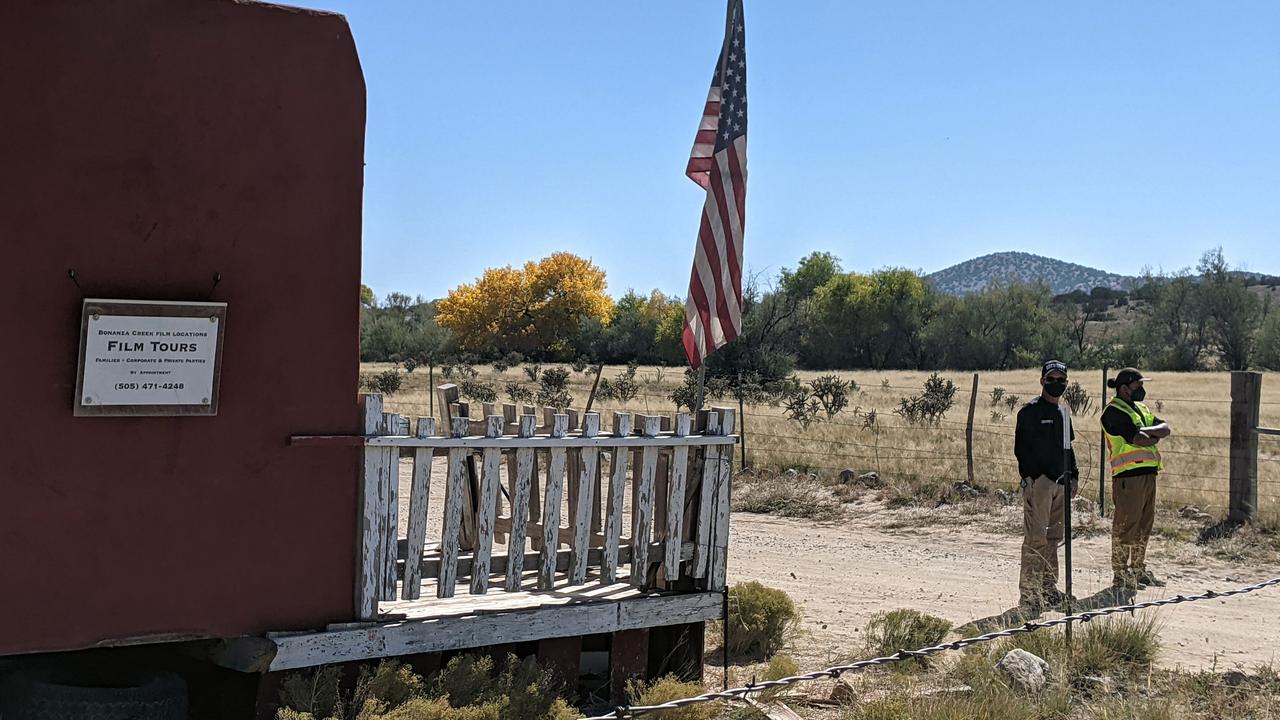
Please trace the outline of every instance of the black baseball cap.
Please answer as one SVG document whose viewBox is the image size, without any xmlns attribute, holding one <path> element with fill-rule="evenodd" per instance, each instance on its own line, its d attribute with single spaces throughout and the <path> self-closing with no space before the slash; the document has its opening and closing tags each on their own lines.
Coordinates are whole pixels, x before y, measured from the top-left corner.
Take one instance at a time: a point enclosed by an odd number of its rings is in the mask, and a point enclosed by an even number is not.
<svg viewBox="0 0 1280 720">
<path fill-rule="evenodd" d="M 1120 370 L 1114 379 L 1115 387 L 1123 385 L 1128 385 L 1135 382 L 1149 380 L 1137 368 L 1128 367 Z"/>
<path fill-rule="evenodd" d="M 1059 360 L 1050 360 L 1045 362 L 1042 368 L 1042 378 L 1047 377 L 1052 372 L 1056 371 L 1060 372 L 1064 375 L 1067 375 L 1067 368 L 1066 364 Z"/>
</svg>

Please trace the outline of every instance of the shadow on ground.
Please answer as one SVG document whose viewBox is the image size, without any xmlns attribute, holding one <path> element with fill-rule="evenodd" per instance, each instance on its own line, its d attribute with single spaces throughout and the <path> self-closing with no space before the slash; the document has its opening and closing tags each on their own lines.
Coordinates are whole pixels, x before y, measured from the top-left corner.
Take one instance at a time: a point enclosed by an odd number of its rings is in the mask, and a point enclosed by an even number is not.
<svg viewBox="0 0 1280 720">
<path fill-rule="evenodd" d="M 1014 607 L 997 615 L 975 620 L 957 628 L 956 632 L 965 637 L 1018 626 L 1040 619 L 1044 614 L 1029 613 L 1020 607 Z M 1071 614 L 1132 603 L 1136 597 L 1136 591 L 1130 588 L 1112 586 L 1087 597 L 1074 599 L 1071 603 L 1069 610 Z M 1064 605 L 1052 609 L 1065 612 L 1069 609 Z"/>
</svg>

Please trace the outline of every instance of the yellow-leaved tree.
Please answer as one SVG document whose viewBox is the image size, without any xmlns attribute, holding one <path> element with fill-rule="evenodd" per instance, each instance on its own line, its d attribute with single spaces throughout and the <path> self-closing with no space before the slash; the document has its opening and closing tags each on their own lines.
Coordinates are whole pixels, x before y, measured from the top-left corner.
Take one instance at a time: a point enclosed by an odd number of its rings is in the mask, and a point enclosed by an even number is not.
<svg viewBox="0 0 1280 720">
<path fill-rule="evenodd" d="M 605 292 L 607 286 L 604 271 L 587 260 L 567 252 L 559 252 L 517 269 L 510 266 L 488 269 L 474 283 L 460 285 L 439 303 L 436 323 L 453 331 L 461 348 L 478 352 L 515 351 L 532 356 L 569 356 L 583 320 L 592 319 L 608 323 L 614 302 Z"/>
</svg>

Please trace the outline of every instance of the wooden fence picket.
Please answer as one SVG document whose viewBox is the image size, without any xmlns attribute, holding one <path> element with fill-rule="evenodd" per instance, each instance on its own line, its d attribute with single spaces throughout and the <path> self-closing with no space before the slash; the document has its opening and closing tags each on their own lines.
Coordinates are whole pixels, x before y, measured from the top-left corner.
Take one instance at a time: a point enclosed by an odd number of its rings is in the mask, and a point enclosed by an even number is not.
<svg viewBox="0 0 1280 720">
<path fill-rule="evenodd" d="M 727 577 L 727 558 L 729 542 L 730 508 L 732 468 L 732 447 L 721 447 L 722 451 L 716 465 L 717 471 L 715 503 L 714 536 L 711 559 L 711 580 L 708 588 L 713 591 L 719 591 L 725 588 Z M 722 436 L 732 435 L 735 428 L 735 409 L 722 407 L 716 409 L 720 416 L 720 420 L 718 434 Z"/>
<path fill-rule="evenodd" d="M 467 469 L 468 451 L 464 448 L 449 448 L 448 453 L 448 468 L 441 548 L 441 562 L 438 578 L 437 597 L 444 598 L 454 597 L 455 592 L 460 536 L 463 523 L 464 488 L 467 482 Z M 457 438 L 465 435 L 470 424 L 466 417 L 454 417 L 452 421 L 451 436 Z"/>
<path fill-rule="evenodd" d="M 716 488 L 721 450 L 718 446 L 706 446 L 703 451 L 704 456 L 700 489 L 699 510 L 695 533 L 695 550 L 693 575 L 697 578 L 707 577 L 712 551 L 712 523 Z M 704 433 L 708 435 L 718 435 L 720 426 L 719 412 L 707 412 Z"/>
<path fill-rule="evenodd" d="M 575 511 L 573 519 L 574 535 L 571 559 L 571 584 L 578 585 L 585 582 L 591 538 L 591 524 L 592 508 L 595 504 L 595 482 L 600 452 L 599 447 L 584 447 L 579 450 L 578 476 L 575 480 L 577 484 Z M 583 417 L 582 436 L 588 438 L 595 438 L 599 432 L 600 418 L 598 413 L 590 412 Z"/>
<path fill-rule="evenodd" d="M 623 505 L 628 463 L 630 452 L 624 445 L 616 445 L 611 450 L 611 471 L 605 518 L 605 550 L 600 582 L 607 584 L 615 583 L 618 564 L 618 556 L 623 518 Z M 613 436 L 624 439 L 632 433 L 632 415 L 628 413 L 615 412 L 613 416 Z"/>
<path fill-rule="evenodd" d="M 500 468 L 502 454 L 500 447 L 488 447 L 483 450 L 483 466 L 481 476 L 481 488 L 477 518 L 477 538 L 470 589 L 472 594 L 485 594 L 488 590 L 490 562 L 494 533 L 497 499 L 501 483 Z M 491 439 L 501 437 L 504 427 L 503 416 L 491 414 L 486 417 L 486 437 Z"/>
<path fill-rule="evenodd" d="M 672 451 L 671 472 L 668 493 L 665 539 L 664 576 L 667 581 L 676 581 L 680 574 L 680 555 L 683 525 L 683 516 L 689 449 L 687 445 L 676 445 Z M 691 419 L 689 413 L 679 413 L 676 418 L 675 437 L 685 437 L 690 433 Z"/>
<path fill-rule="evenodd" d="M 360 548 L 357 560 L 357 585 L 355 591 L 356 614 L 361 619 L 371 619 L 377 616 L 377 604 L 382 595 L 382 571 L 385 548 L 386 496 L 385 463 L 386 449 L 377 447 L 365 447 L 363 451 L 363 469 L 361 479 L 362 511 L 360 522 Z M 363 414 L 363 432 L 365 436 L 378 436 L 383 425 L 383 400 L 380 394 L 361 395 Z"/>
<path fill-rule="evenodd" d="M 652 539 L 652 524 L 654 508 L 654 492 L 659 448 L 655 446 L 645 446 L 642 450 L 636 496 L 636 504 L 633 508 L 632 539 L 631 583 L 638 586 L 644 586 L 647 581 L 650 543 Z M 661 427 L 661 416 L 653 415 L 640 416 L 643 437 L 657 437 Z"/>
<path fill-rule="evenodd" d="M 524 566 L 525 546 L 530 506 L 531 489 L 534 470 L 534 449 L 530 447 L 520 447 L 515 452 L 515 484 L 511 499 L 512 512 L 508 546 L 508 563 L 506 574 L 505 591 L 516 591 L 520 589 Z M 536 429 L 536 416 L 527 413 L 519 419 L 518 438 L 532 438 Z"/>
<path fill-rule="evenodd" d="M 416 600 L 421 596 L 421 560 L 424 552 L 429 501 L 430 477 L 432 469 L 433 454 L 430 448 L 415 448 L 414 453 L 407 534 L 407 547 L 401 597 L 405 600 Z M 417 419 L 416 437 L 427 438 L 435 435 L 435 417 L 421 417 Z"/>
<path fill-rule="evenodd" d="M 550 461 L 548 466 L 542 517 L 542 559 L 538 575 L 538 590 L 549 590 L 553 588 L 556 568 L 556 555 L 559 544 L 560 512 L 563 493 L 566 453 L 566 447 L 552 446 L 550 450 Z M 569 417 L 565 414 L 554 414 L 551 420 L 551 438 L 564 438 L 567 432 Z"/>
</svg>

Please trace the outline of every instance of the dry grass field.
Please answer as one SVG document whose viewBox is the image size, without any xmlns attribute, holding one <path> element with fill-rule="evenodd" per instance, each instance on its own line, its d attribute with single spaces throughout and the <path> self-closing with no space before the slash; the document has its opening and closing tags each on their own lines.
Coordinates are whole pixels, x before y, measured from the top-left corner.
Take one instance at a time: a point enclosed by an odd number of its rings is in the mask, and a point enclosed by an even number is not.
<svg viewBox="0 0 1280 720">
<path fill-rule="evenodd" d="M 804 428 L 784 415 L 783 408 L 765 405 L 745 407 L 746 464 L 765 470 L 795 469 L 829 481 L 846 467 L 860 473 L 875 471 L 901 495 L 917 494 L 923 502 L 943 496 L 953 484 L 966 480 L 965 425 L 974 374 L 943 371 L 939 374 L 958 385 L 954 407 L 935 425 L 910 425 L 893 412 L 901 398 L 919 393 L 929 373 L 910 371 L 855 371 L 834 373 L 858 384 L 845 411 Z M 1172 425 L 1175 434 L 1161 445 L 1167 467 L 1160 484 L 1160 502 L 1170 506 L 1195 505 L 1218 518 L 1225 515 L 1228 499 L 1229 373 L 1152 373 L 1148 405 Z M 1038 374 L 1033 370 L 980 373 L 975 413 L 975 483 L 988 489 L 1016 487 L 1018 476 L 1012 450 L 1016 407 L 1038 394 Z M 1081 494 L 1096 499 L 1103 457 L 1098 421 L 1101 406 L 1102 372 L 1088 370 L 1071 376 L 1089 391 L 1093 407 L 1076 418 L 1076 452 L 1081 471 Z M 660 413 L 676 410 L 668 395 L 684 378 L 679 368 L 641 367 L 637 374 L 641 394 L 629 403 L 597 402 L 592 409 Z M 1261 518 L 1270 525 L 1280 521 L 1280 438 L 1262 436 L 1259 442 L 1259 508 Z M 429 414 L 428 373 L 421 369 L 407 376 L 403 390 L 388 399 L 389 409 L 411 415 Z M 1280 426 L 1280 387 L 1268 376 L 1264 381 L 1261 423 L 1271 427 Z M 481 365 L 479 378 L 501 389 L 509 382 L 529 383 L 520 367 L 501 372 Z M 584 407 L 594 373 L 572 373 L 571 390 L 575 407 Z M 387 364 L 364 364 L 365 375 L 387 369 Z M 605 378 L 619 375 L 625 368 L 605 367 Z M 806 382 L 823 373 L 801 372 Z M 436 372 L 436 385 L 449 381 Z M 711 400 L 709 404 L 732 404 L 727 400 Z"/>
<path fill-rule="evenodd" d="M 1039 380 L 1033 371 L 980 373 L 975 416 L 975 481 L 984 491 L 980 497 L 963 497 L 953 486 L 966 479 L 965 430 L 973 373 L 941 372 L 959 386 L 954 407 L 935 425 L 913 426 L 892 412 L 902 397 L 920 393 L 928 372 L 837 372 L 858 385 L 845 412 L 802 428 L 778 406 L 747 406 L 745 423 L 748 471 L 735 479 L 729 581 L 755 580 L 788 593 L 802 619 L 783 650 L 805 671 L 868 655 L 866 627 L 878 613 L 902 607 L 939 616 L 955 626 L 952 636 L 1022 622 L 1016 611 L 1021 515 L 1014 494 L 1018 477 L 1012 454 L 1014 419 L 1007 400 L 992 403 L 994 388 L 1018 397 L 1013 407 L 1036 395 Z M 953 653 L 927 674 L 861 673 L 847 679 L 858 702 L 840 707 L 829 702 L 834 686 L 826 681 L 799 688 L 784 698 L 806 720 L 895 720 L 899 718 L 1020 717 L 1108 718 L 1279 717 L 1275 681 L 1277 630 L 1264 620 L 1280 612 L 1280 595 L 1271 590 L 1238 598 L 1186 605 L 1140 615 L 1159 625 L 1157 658 L 1130 678 L 1117 678 L 1119 691 L 1101 694 L 1065 685 L 1041 707 L 999 706 L 983 716 L 972 705 L 992 700 L 981 689 L 955 694 L 956 685 L 974 681 L 958 671 L 991 664 L 987 654 Z M 1140 600 L 1236 586 L 1280 575 L 1280 498 L 1280 439 L 1260 439 L 1260 526 L 1209 543 L 1195 541 L 1208 521 L 1181 517 L 1177 508 L 1192 503 L 1220 519 L 1226 512 L 1230 382 L 1228 373 L 1157 374 L 1149 385 L 1150 405 L 1173 426 L 1175 435 L 1162 444 L 1167 464 L 1150 561 L 1170 587 L 1142 590 Z M 1109 522 L 1083 500 L 1074 512 L 1074 595 L 1093 606 L 1110 604 Z M 1077 417 L 1077 449 L 1085 496 L 1096 502 L 1101 457 L 1098 418 L 1101 372 L 1074 375 L 1092 392 L 1094 408 Z M 628 403 L 595 403 L 595 410 L 670 413 L 676 409 L 668 396 L 684 379 L 679 369 L 643 367 L 636 372 L 641 394 Z M 413 416 L 432 412 L 427 371 L 407 374 L 402 391 L 388 397 L 388 409 Z M 836 482 L 844 468 L 880 472 L 885 486 L 873 489 Z M 513 381 L 532 386 L 521 367 L 499 372 L 484 365 L 479 378 L 501 389 Z M 1262 424 L 1280 426 L 1280 392 L 1264 379 Z M 718 631 L 708 635 L 707 687 L 719 688 Z M 730 680 L 737 685 L 765 675 L 766 665 L 751 662 L 730 666 Z M 573 407 L 584 407 L 594 374 L 571 373 Z M 401 462 L 401 497 L 406 499 L 411 465 Z M 429 541 L 440 524 L 438 502 L 429 521 Z M 366 376 L 385 370 L 389 364 L 364 365 Z M 608 366 L 603 377 L 614 378 L 626 369 Z M 437 463 L 433 483 L 442 482 L 443 464 Z M 450 382 L 437 370 L 434 384 Z M 1222 715 L 1204 714 L 1220 704 Z"/>
</svg>

